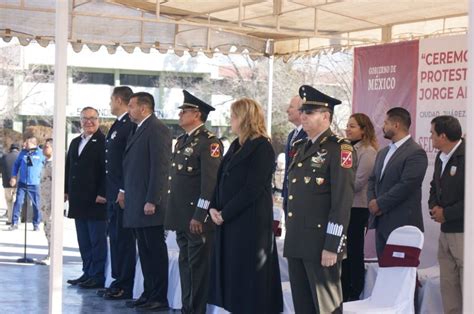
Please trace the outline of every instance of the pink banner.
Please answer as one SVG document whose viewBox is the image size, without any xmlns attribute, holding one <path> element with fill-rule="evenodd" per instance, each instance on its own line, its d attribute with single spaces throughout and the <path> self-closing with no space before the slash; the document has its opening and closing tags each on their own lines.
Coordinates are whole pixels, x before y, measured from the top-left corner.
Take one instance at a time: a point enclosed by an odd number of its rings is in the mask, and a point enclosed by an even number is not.
<svg viewBox="0 0 474 314">
<path fill-rule="evenodd" d="M 382 147 L 389 142 L 383 138 L 382 128 L 386 112 L 393 107 L 402 107 L 406 109 L 411 113 L 412 119 L 412 125 L 411 130 L 413 137 L 415 134 L 417 84 L 418 57 L 419 41 L 409 41 L 406 42 L 358 48 L 355 49 L 354 56 L 353 110 L 354 113 L 359 112 L 367 114 L 371 119 L 374 124 L 379 142 Z"/>
</svg>

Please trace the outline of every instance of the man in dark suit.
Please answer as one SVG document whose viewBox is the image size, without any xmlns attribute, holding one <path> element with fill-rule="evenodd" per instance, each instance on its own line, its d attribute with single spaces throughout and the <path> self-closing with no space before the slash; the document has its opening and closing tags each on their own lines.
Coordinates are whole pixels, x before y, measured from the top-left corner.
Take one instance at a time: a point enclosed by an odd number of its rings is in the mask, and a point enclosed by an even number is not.
<svg viewBox="0 0 474 314">
<path fill-rule="evenodd" d="M 310 86 L 304 85 L 300 87 L 300 97 L 304 100 L 301 108 L 303 129 L 307 132 L 308 137 L 295 143 L 296 151 L 292 162 L 289 167 L 288 211 L 286 225 L 287 231 L 284 246 L 284 256 L 288 258 L 288 267 L 293 300 L 296 313 L 342 313 L 341 262 L 345 255 L 345 242 L 350 212 L 353 203 L 356 156 L 352 146 L 349 141 L 333 134 L 330 128 L 334 106 L 340 104 L 340 101 L 322 93 Z"/>
<path fill-rule="evenodd" d="M 435 162 L 435 167 L 431 183 L 429 205 L 431 217 L 435 222 L 440 223 L 441 229 L 439 240 L 438 258 L 440 267 L 440 282 L 444 313 L 462 313 L 463 298 L 462 285 L 463 276 L 464 224 L 465 143 L 462 137 L 462 131 L 460 123 L 454 116 L 438 116 L 431 121 L 431 137 L 434 148 L 439 149 Z"/>
<path fill-rule="evenodd" d="M 427 169 L 427 154 L 411 137 L 409 133 L 411 122 L 410 113 L 405 109 L 398 106 L 387 111 L 383 127 L 384 137 L 392 141 L 392 143 L 378 152 L 375 163 L 373 172 L 368 181 L 368 205 L 371 215 L 371 224 L 376 230 L 376 248 L 378 257 L 380 258 L 390 233 L 398 227 L 406 225 L 414 225 L 424 232 L 421 208 L 422 183 Z"/>
<path fill-rule="evenodd" d="M 72 285 L 78 284 L 82 288 L 98 288 L 103 287 L 105 279 L 104 274 L 107 251 L 106 236 L 105 160 L 105 137 L 99 129 L 99 115 L 97 110 L 91 107 L 85 107 L 81 112 L 80 119 L 83 133 L 71 142 L 66 160 L 65 181 L 65 199 L 69 199 L 69 208 L 68 217 L 75 219 L 76 230 L 80 253 L 83 261 L 83 275 L 77 279 L 66 281 Z"/>
<path fill-rule="evenodd" d="M 107 134 L 105 147 L 106 185 L 106 189 L 108 220 L 108 231 L 110 242 L 111 264 L 112 276 L 114 280 L 106 291 L 102 290 L 98 290 L 98 295 L 103 295 L 105 299 L 109 300 L 128 299 L 132 298 L 136 260 L 136 242 L 132 229 L 123 227 L 123 219 L 124 209 L 120 207 L 117 201 L 119 190 L 124 188 L 122 164 L 123 162 L 123 155 L 127 143 L 127 139 L 134 125 L 131 121 L 127 112 L 128 108 L 128 103 L 133 92 L 129 87 L 125 86 L 114 87 L 110 102 L 111 112 L 117 118 Z"/>
<path fill-rule="evenodd" d="M 154 100 L 152 95 L 144 92 L 132 94 L 128 107 L 129 118 L 138 126 L 128 139 L 123 162 L 124 178 L 124 191 L 119 193 L 118 202 L 124 209 L 123 224 L 125 228 L 133 228 L 138 244 L 139 255 L 144 279 L 144 290 L 139 299 L 125 303 L 129 307 L 135 307 L 141 310 L 163 310 L 168 308 L 167 294 L 168 286 L 168 256 L 163 225 L 165 215 L 167 196 L 169 162 L 171 154 L 171 134 L 167 126 L 157 119 L 154 113 Z"/>
<path fill-rule="evenodd" d="M 282 195 L 283 199 L 283 209 L 287 215 L 287 208 L 288 186 L 288 169 L 294 156 L 296 152 L 296 147 L 292 146 L 295 142 L 307 137 L 306 133 L 303 129 L 301 123 L 301 111 L 299 110 L 301 107 L 303 102 L 300 96 L 296 94 L 291 100 L 288 108 L 287 109 L 288 121 L 295 125 L 295 128 L 289 133 L 285 150 L 285 173 L 283 183 Z"/>
<path fill-rule="evenodd" d="M 204 124 L 210 111 L 216 110 L 212 107 L 183 89 L 184 100 L 179 117 L 179 124 L 186 132 L 178 138 L 172 159 L 169 179 L 170 191 L 165 223 L 166 229 L 177 230 L 176 240 L 180 248 L 179 265 L 182 295 L 182 313 L 206 313 L 206 308 L 209 285 L 210 250 L 212 246 L 214 235 L 214 226 L 208 215 L 209 204 L 214 191 L 217 173 L 221 159 L 223 148 L 216 136 L 207 130 Z"/>
</svg>

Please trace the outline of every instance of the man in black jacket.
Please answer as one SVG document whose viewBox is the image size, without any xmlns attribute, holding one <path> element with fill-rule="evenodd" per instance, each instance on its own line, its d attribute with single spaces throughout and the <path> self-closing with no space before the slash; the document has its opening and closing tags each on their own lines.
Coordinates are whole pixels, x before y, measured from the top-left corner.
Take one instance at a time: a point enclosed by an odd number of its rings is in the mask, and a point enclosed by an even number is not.
<svg viewBox="0 0 474 314">
<path fill-rule="evenodd" d="M 82 288 L 98 288 L 103 287 L 105 279 L 104 274 L 107 251 L 106 236 L 105 162 L 105 137 L 99 129 L 99 115 L 97 110 L 91 107 L 85 107 L 81 112 L 80 119 L 83 133 L 71 142 L 66 160 L 65 183 L 65 198 L 69 200 L 69 210 L 68 217 L 75 219 L 76 230 L 79 248 L 83 262 L 83 275 L 76 279 L 66 281 L 72 285 L 78 284 Z"/>
<path fill-rule="evenodd" d="M 122 162 L 123 164 L 123 154 L 125 150 L 127 139 L 134 125 L 127 112 L 128 108 L 128 103 L 133 92 L 128 86 L 119 86 L 114 88 L 110 101 L 111 113 L 117 117 L 117 118 L 107 134 L 105 146 L 106 168 L 106 192 L 108 215 L 108 230 L 110 242 L 111 264 L 112 276 L 114 280 L 106 291 L 102 290 L 98 290 L 98 296 L 103 295 L 105 299 L 109 300 L 130 299 L 132 294 L 134 279 L 136 259 L 136 242 L 132 229 L 127 228 L 123 228 L 123 217 L 125 209 L 120 207 L 117 200 L 120 189 L 124 190 Z"/>
<path fill-rule="evenodd" d="M 431 121 L 431 136 L 433 147 L 440 150 L 436 157 L 433 178 L 431 182 L 429 204 L 431 219 L 441 224 L 441 231 L 439 239 L 438 257 L 440 268 L 440 276 L 441 292 L 443 301 L 444 313 L 462 313 L 463 248 L 464 242 L 464 191 L 465 143 L 461 137 L 462 133 L 461 126 L 458 120 L 451 116 L 438 116 Z"/>
</svg>

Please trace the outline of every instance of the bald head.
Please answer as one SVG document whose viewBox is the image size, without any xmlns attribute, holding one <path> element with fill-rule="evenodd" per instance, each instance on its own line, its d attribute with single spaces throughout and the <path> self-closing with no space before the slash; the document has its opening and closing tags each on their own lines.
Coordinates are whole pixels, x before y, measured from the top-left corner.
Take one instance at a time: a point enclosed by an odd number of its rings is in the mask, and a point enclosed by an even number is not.
<svg viewBox="0 0 474 314">
<path fill-rule="evenodd" d="M 299 110 L 303 103 L 303 101 L 298 94 L 297 96 L 292 97 L 290 101 L 290 103 L 287 110 L 288 120 L 289 122 L 293 123 L 296 127 L 300 125 L 301 125 L 301 113 Z"/>
</svg>

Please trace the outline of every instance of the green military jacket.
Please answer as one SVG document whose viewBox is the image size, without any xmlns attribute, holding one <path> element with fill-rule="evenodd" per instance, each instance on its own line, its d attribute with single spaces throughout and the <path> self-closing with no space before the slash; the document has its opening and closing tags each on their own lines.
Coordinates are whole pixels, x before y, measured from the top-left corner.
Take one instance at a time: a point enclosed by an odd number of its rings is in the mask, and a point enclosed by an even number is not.
<svg viewBox="0 0 474 314">
<path fill-rule="evenodd" d="M 171 166 L 169 176 L 168 205 L 165 221 L 165 228 L 171 230 L 184 231 L 189 230 L 189 224 L 192 219 L 202 222 L 205 229 L 212 228 L 212 223 L 210 218 L 208 218 L 208 212 L 210 201 L 214 192 L 218 168 L 222 157 L 223 148 L 219 139 L 202 125 L 190 135 L 183 134 L 177 140 L 172 157 Z"/>
<path fill-rule="evenodd" d="M 288 182 L 289 186 L 288 195 L 288 213 L 286 221 L 286 236 L 284 246 L 284 256 L 318 262 L 321 260 L 321 254 L 324 249 L 338 254 L 338 261 L 343 258 L 345 250 L 345 242 L 351 207 L 353 203 L 356 156 L 352 146 L 348 140 L 336 136 L 328 129 L 307 149 L 308 142 L 312 139 L 304 139 L 294 143 L 297 150 L 293 160 L 289 167 Z"/>
</svg>

